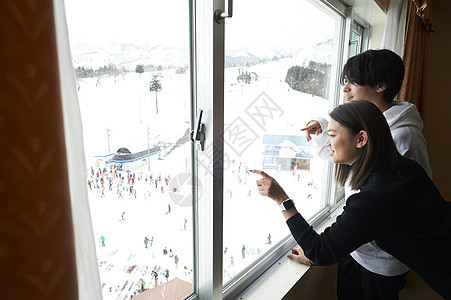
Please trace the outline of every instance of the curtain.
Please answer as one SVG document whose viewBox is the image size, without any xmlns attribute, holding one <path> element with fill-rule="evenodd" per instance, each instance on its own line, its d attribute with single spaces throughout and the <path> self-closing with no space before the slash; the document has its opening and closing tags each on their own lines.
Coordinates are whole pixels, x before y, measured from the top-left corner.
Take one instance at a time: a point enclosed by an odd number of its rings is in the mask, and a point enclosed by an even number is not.
<svg viewBox="0 0 451 300">
<path fill-rule="evenodd" d="M 404 44 L 406 21 L 406 17 L 408 4 L 408 0 L 391 0 L 389 4 L 386 23 L 384 29 L 381 46 L 382 49 L 389 49 L 393 51 L 402 57 L 404 49 Z"/>
<path fill-rule="evenodd" d="M 425 0 L 413 0 L 409 2 L 407 17 L 406 33 L 403 60 L 406 67 L 406 72 L 401 90 L 398 96 L 399 99 L 406 100 L 415 104 L 420 112 L 421 114 L 421 94 L 425 48 L 428 34 L 431 30 L 431 24 L 430 13 L 431 5 Z"/>
<path fill-rule="evenodd" d="M 93 300 L 102 299 L 100 280 L 96 256 L 95 241 L 93 233 L 91 217 L 88 199 L 85 156 L 84 151 L 81 118 L 78 102 L 76 84 L 76 79 L 71 57 L 65 13 L 64 0 L 54 0 L 54 9 L 56 28 L 58 56 L 60 75 L 62 105 L 69 177 L 72 208 L 72 216 L 74 229 L 76 262 L 78 275 L 79 299 Z"/>
<path fill-rule="evenodd" d="M 430 9 L 430 0 L 428 5 L 427 0 L 408 0 L 407 19 L 404 47 L 404 51 L 403 60 L 406 67 L 406 71 L 404 79 L 398 98 L 415 104 L 421 115 L 421 95 L 425 50 L 426 42 L 428 34 L 431 30 Z M 406 279 L 407 285 L 416 285 L 419 281 L 419 277 L 415 272 L 410 271 Z"/>
<path fill-rule="evenodd" d="M 0 225 L 0 287 L 2 299 L 61 299 L 74 300 L 78 299 L 77 275 L 67 161 L 64 134 L 53 6 L 53 0 L 28 1 L 20 0 L 0 1 L 0 155 L 2 160 L 0 164 L 0 192 L 1 196 Z"/>
</svg>

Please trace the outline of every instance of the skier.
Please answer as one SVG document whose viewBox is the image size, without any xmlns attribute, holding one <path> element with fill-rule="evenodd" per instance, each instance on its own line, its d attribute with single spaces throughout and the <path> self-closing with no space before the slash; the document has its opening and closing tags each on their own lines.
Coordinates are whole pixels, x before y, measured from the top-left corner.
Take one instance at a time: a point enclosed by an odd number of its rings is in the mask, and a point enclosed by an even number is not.
<svg viewBox="0 0 451 300">
<path fill-rule="evenodd" d="M 175 255 L 174 258 L 176 268 L 177 270 L 178 266 L 179 259 L 177 255 Z"/>
<path fill-rule="evenodd" d="M 155 281 L 155 286 L 159 285 L 158 284 L 158 274 L 154 269 L 151 274 Z"/>
<path fill-rule="evenodd" d="M 166 278 L 166 283 L 168 280 L 169 275 L 169 271 L 167 268 L 164 273 L 164 277 Z"/>
</svg>

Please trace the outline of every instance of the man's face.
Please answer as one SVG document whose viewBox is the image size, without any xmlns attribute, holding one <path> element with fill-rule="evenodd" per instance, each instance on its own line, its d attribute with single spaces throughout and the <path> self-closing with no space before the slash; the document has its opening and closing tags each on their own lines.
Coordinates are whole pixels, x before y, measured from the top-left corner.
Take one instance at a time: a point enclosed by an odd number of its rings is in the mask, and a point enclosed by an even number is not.
<svg viewBox="0 0 451 300">
<path fill-rule="evenodd" d="M 378 87 L 373 88 L 367 85 L 363 86 L 357 85 L 359 84 L 349 82 L 346 78 L 345 83 L 343 90 L 342 90 L 345 96 L 345 101 L 362 100 L 373 101 L 382 95 L 378 92 Z"/>
</svg>

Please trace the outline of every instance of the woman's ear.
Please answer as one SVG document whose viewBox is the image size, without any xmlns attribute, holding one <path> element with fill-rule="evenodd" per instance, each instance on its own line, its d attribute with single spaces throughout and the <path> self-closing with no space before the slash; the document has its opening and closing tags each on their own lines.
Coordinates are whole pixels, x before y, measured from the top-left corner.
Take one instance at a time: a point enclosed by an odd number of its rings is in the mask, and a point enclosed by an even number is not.
<svg viewBox="0 0 451 300">
<path fill-rule="evenodd" d="M 357 148 L 362 148 L 367 144 L 368 140 L 368 136 L 366 131 L 362 130 L 358 133 L 357 140 Z"/>
</svg>

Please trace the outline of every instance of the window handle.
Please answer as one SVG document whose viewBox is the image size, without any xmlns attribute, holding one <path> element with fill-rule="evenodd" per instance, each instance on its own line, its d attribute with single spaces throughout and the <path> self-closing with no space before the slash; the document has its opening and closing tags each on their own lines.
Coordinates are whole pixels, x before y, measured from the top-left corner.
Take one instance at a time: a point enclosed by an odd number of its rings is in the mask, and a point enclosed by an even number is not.
<svg viewBox="0 0 451 300">
<path fill-rule="evenodd" d="M 202 151 L 204 150 L 205 132 L 205 126 L 202 122 L 202 120 L 203 110 L 199 109 L 197 114 L 195 126 L 194 130 L 191 131 L 190 135 L 190 139 L 192 143 L 196 145 L 196 149 Z"/>
<path fill-rule="evenodd" d="M 227 12 L 225 12 L 219 9 L 216 10 L 214 16 L 217 23 L 222 24 L 225 18 L 231 18 L 233 15 L 233 0 L 228 0 L 228 7 Z"/>
</svg>

